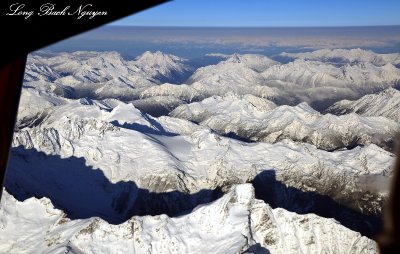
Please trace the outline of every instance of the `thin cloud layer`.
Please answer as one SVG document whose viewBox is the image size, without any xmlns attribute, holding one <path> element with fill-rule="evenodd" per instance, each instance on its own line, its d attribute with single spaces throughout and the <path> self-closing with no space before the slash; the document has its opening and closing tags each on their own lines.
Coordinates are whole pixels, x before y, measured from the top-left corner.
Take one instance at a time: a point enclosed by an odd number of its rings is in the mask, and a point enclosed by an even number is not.
<svg viewBox="0 0 400 254">
<path fill-rule="evenodd" d="M 231 45 L 250 47 L 298 47 L 321 48 L 340 48 L 363 47 L 389 47 L 400 43 L 400 26 L 389 26 L 385 27 L 377 27 L 307 28 L 210 28 L 168 27 L 104 27 L 77 37 L 71 40 L 95 40 L 120 41 L 133 42 L 168 43 L 188 44 L 193 46 L 193 44 L 200 45 L 204 44 Z"/>
</svg>

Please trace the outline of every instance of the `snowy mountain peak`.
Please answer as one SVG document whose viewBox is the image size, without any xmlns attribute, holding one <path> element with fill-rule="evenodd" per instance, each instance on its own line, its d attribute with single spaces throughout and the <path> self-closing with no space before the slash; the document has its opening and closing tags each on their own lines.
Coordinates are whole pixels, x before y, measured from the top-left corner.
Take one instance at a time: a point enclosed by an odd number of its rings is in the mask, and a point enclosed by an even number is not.
<svg viewBox="0 0 400 254">
<path fill-rule="evenodd" d="M 102 52 L 98 54 L 98 56 L 88 59 L 88 64 L 98 64 L 99 62 L 103 64 L 108 63 L 106 64 L 115 65 L 122 65 L 126 62 L 125 61 L 120 54 L 120 53 L 113 51 L 109 51 L 111 52 Z"/>
<path fill-rule="evenodd" d="M 318 111 L 314 110 L 307 102 L 303 102 L 299 103 L 296 107 L 297 108 L 301 109 L 300 110 L 314 114 L 318 114 Z"/>
<path fill-rule="evenodd" d="M 267 56 L 255 54 L 240 54 L 234 53 L 236 54 L 233 54 L 228 58 L 220 63 L 230 63 L 243 64 L 243 65 L 252 69 L 258 72 L 262 72 L 263 71 L 269 67 L 274 65 L 279 64 L 279 63 L 267 57 Z"/>
<path fill-rule="evenodd" d="M 188 63 L 187 59 L 185 59 L 172 55 L 163 53 L 159 51 L 154 52 L 146 51 L 141 56 L 136 57 L 134 61 L 130 61 L 130 65 L 137 67 L 148 75 L 152 76 L 161 81 L 161 83 L 168 82 L 181 82 L 185 80 L 191 74 L 192 68 Z"/>
<path fill-rule="evenodd" d="M 241 58 L 239 54 L 236 53 L 232 55 L 225 61 L 231 62 L 240 63 L 241 61 L 240 57 Z"/>
<path fill-rule="evenodd" d="M 164 63 L 168 63 L 170 64 L 174 62 L 184 62 L 188 60 L 181 58 L 174 55 L 166 54 L 160 51 L 153 52 L 149 51 L 145 51 L 142 55 L 136 57 L 134 61 L 140 62 L 144 62 L 151 65 L 157 65 L 157 64 L 161 65 Z"/>
</svg>

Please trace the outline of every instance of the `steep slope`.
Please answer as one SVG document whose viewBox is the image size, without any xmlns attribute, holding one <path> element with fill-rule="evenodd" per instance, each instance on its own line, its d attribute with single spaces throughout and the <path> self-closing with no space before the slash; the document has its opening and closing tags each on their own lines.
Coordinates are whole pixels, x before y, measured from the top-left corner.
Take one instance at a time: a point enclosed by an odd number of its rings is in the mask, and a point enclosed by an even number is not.
<svg viewBox="0 0 400 254">
<path fill-rule="evenodd" d="M 156 117 L 164 115 L 168 115 L 172 110 L 179 106 L 186 103 L 184 102 L 186 101 L 181 100 L 176 97 L 172 96 L 155 96 L 143 99 L 139 99 L 131 102 L 135 107 L 144 112 L 151 115 Z"/>
<path fill-rule="evenodd" d="M 188 60 L 173 55 L 165 54 L 159 51 L 154 52 L 146 51 L 141 55 L 137 57 L 134 61 L 130 61 L 128 65 L 134 66 L 140 69 L 144 74 L 144 76 L 149 76 L 158 80 L 162 83 L 169 82 L 175 83 L 179 83 L 185 80 L 190 75 L 193 70 L 193 68 L 188 65 Z"/>
<path fill-rule="evenodd" d="M 180 106 L 170 113 L 171 116 L 189 120 L 202 124 L 223 135 L 234 134 L 239 137 L 253 141 L 274 142 L 287 138 L 296 141 L 306 142 L 314 145 L 321 149 L 330 150 L 374 143 L 389 150 L 393 149 L 394 137 L 400 126 L 394 122 L 382 117 L 361 117 L 355 114 L 341 116 L 323 115 L 313 109 L 304 102 L 294 107 L 286 106 L 275 107 L 272 103 L 253 96 L 246 96 L 242 99 L 233 96 L 207 98 L 203 101 Z"/>
<path fill-rule="evenodd" d="M 355 101 L 344 100 L 336 103 L 327 109 L 326 111 L 331 113 L 340 115 L 343 114 L 347 114 L 353 112 L 365 116 L 382 116 L 397 122 L 400 123 L 400 91 L 392 88 L 389 88 L 379 93 L 367 95 Z"/>
<path fill-rule="evenodd" d="M 165 83 L 158 86 L 156 86 L 150 87 L 140 93 L 140 99 L 150 98 L 156 96 L 172 96 L 185 101 L 189 102 L 198 100 L 204 96 L 197 90 L 192 86 L 190 86 L 186 84 L 181 84 L 179 85 L 175 84 Z"/>
<path fill-rule="evenodd" d="M 156 216 L 133 217 L 121 225 L 111 225 L 98 218 L 93 218 L 81 220 L 72 220 L 65 218 L 62 212 L 52 207 L 47 199 L 43 198 L 39 200 L 32 198 L 22 202 L 18 202 L 6 192 L 1 202 L 0 219 L 3 236 L 0 241 L 0 251 L 10 253 L 30 253 L 34 252 L 47 253 L 168 253 L 193 253 L 199 251 L 209 253 L 307 253 L 316 252 L 339 253 L 345 252 L 358 253 L 377 253 L 376 245 L 373 241 L 336 223 L 336 221 L 319 217 L 315 215 L 298 215 L 279 208 L 273 209 L 262 201 L 255 199 L 253 188 L 248 184 L 236 186 L 221 198 L 209 204 L 197 208 L 190 214 L 175 218 L 170 218 L 164 215 Z"/>
<path fill-rule="evenodd" d="M 18 117 L 16 127 L 18 129 L 28 126 L 33 126 L 39 123 L 52 111 L 54 107 L 65 104 L 69 102 L 69 100 L 65 98 L 52 95 L 43 91 L 39 91 L 35 89 L 29 88 L 23 88 L 21 94 L 21 98 L 19 104 L 18 113 Z"/>
<path fill-rule="evenodd" d="M 43 61 L 44 59 L 41 57 L 34 55 L 29 55 L 25 69 L 24 83 L 25 82 L 36 81 L 40 80 L 47 81 L 53 81 L 59 78 L 61 78 L 61 76 L 55 69 L 51 68 L 48 64 Z"/>
</svg>

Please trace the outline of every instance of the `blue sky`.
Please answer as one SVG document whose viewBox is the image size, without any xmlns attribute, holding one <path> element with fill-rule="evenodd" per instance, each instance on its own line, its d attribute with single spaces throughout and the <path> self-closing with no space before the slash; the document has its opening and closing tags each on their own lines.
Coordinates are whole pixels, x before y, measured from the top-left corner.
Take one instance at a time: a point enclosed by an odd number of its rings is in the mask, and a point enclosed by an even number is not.
<svg viewBox="0 0 400 254">
<path fill-rule="evenodd" d="M 111 24 L 116 25 L 149 26 L 172 26 L 239 27 L 283 27 L 332 26 L 360 26 L 383 25 L 400 25 L 400 0 L 174 0 L 172 1 L 120 20 Z"/>
</svg>

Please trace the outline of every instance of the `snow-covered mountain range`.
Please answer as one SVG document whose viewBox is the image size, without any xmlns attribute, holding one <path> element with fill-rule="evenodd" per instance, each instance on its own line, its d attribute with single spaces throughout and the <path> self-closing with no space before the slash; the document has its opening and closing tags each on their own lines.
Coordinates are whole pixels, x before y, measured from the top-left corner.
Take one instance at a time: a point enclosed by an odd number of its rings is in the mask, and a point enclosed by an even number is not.
<svg viewBox="0 0 400 254">
<path fill-rule="evenodd" d="M 250 94 L 270 99 L 279 104 L 286 104 L 295 105 L 304 101 L 317 108 L 325 109 L 330 103 L 345 99 L 356 99 L 368 93 L 373 93 L 390 87 L 394 87 L 400 83 L 400 70 L 395 67 L 396 61 L 391 59 L 397 59 L 395 55 L 389 54 L 381 54 L 374 57 L 369 56 L 374 53 L 357 49 L 354 54 L 359 57 L 357 61 L 349 61 L 342 65 L 324 61 L 325 58 L 305 59 L 301 57 L 285 64 L 273 60 L 267 56 L 252 54 L 236 54 L 223 56 L 220 62 L 215 65 L 210 65 L 196 69 L 188 60 L 159 52 L 147 52 L 133 60 L 125 60 L 116 52 L 79 52 L 59 54 L 51 57 L 46 57 L 38 55 L 31 56 L 28 61 L 25 81 L 27 85 L 70 98 L 77 98 L 88 97 L 94 99 L 115 98 L 125 101 L 137 100 L 146 96 L 162 95 L 177 97 L 185 102 L 195 99 L 199 100 L 215 95 L 223 95 L 230 91 L 240 95 Z M 171 103 L 171 98 L 164 98 L 161 106 L 167 104 L 172 108 L 178 105 L 176 101 Z M 166 82 L 173 83 L 164 89 L 157 86 Z M 376 62 L 379 57 L 383 59 L 390 59 L 382 64 Z M 340 50 L 329 54 L 347 55 Z M 179 85 L 186 84 L 178 88 L 171 87 L 174 83 Z M 321 54 L 316 51 L 315 55 Z"/>
<path fill-rule="evenodd" d="M 387 64 L 400 65 L 400 53 L 384 54 L 379 54 L 374 52 L 370 50 L 365 50 L 358 48 L 356 49 L 325 49 L 317 50 L 312 52 L 298 53 L 281 53 L 280 56 L 296 59 L 313 60 L 329 62 L 340 64 L 367 62 L 371 63 L 378 66 L 383 66 Z"/>
<path fill-rule="evenodd" d="M 330 150 L 346 147 L 374 143 L 391 151 L 394 142 L 393 138 L 399 130 L 400 126 L 395 122 L 383 117 L 361 117 L 355 114 L 336 116 L 330 114 L 322 115 L 313 109 L 305 102 L 294 107 L 290 106 L 282 106 L 276 107 L 273 103 L 258 97 L 247 95 L 242 98 L 232 95 L 222 97 L 211 97 L 202 101 L 180 106 L 170 113 L 171 116 L 185 119 L 205 125 L 221 134 L 228 134 L 233 133 L 239 137 L 255 141 L 275 142 L 287 138 L 292 140 L 310 143 L 321 149 Z"/>
<path fill-rule="evenodd" d="M 400 80 L 397 54 L 382 54 L 356 49 L 352 50 L 321 50 L 309 53 L 280 54 L 293 60 L 285 64 L 263 55 L 247 54 L 220 55 L 220 63 L 197 68 L 188 60 L 159 52 L 146 52 L 132 60 L 125 60 L 116 52 L 89 52 L 59 53 L 48 56 L 33 54 L 28 60 L 4 193 L 0 209 L 0 253 L 315 253 L 377 253 L 376 244 L 372 239 L 381 226 L 382 208 L 388 196 L 388 187 L 392 173 L 394 137 L 399 130 L 399 116 L 396 109 L 400 100 L 396 88 Z"/>
<path fill-rule="evenodd" d="M 392 120 L 400 124 L 400 91 L 390 88 L 379 93 L 367 95 L 355 101 L 344 100 L 336 103 L 330 107 L 325 111 L 337 114 L 347 114 L 353 112 L 363 116 L 382 116 Z"/>
<path fill-rule="evenodd" d="M 357 98 L 364 94 L 371 93 L 399 84 L 400 69 L 389 63 L 382 66 L 376 65 L 372 62 L 359 62 L 338 66 L 328 62 L 298 59 L 285 64 L 273 61 L 267 57 L 255 55 L 233 55 L 220 63 L 200 68 L 187 81 L 200 91 L 205 90 L 214 95 L 222 95 L 229 91 L 233 91 L 238 94 L 251 94 L 272 99 L 280 104 L 295 104 L 304 101 L 322 108 L 327 105 L 320 104 L 346 98 Z M 247 63 L 253 61 L 252 66 Z"/>
</svg>

